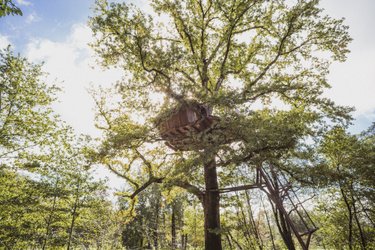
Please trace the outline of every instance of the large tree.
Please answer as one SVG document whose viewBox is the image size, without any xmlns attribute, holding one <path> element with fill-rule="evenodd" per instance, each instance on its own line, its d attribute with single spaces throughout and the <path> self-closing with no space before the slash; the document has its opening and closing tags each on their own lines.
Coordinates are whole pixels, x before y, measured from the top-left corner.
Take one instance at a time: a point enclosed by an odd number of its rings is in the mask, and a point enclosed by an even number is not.
<svg viewBox="0 0 375 250">
<path fill-rule="evenodd" d="M 152 13 L 146 13 L 134 6 L 126 3 L 110 3 L 105 0 L 96 0 L 96 14 L 89 21 L 97 40 L 92 46 L 102 59 L 103 66 L 117 66 L 123 68 L 126 76 L 111 91 L 95 97 L 98 108 L 98 126 L 105 131 L 102 145 L 97 155 L 99 161 L 107 165 L 113 172 L 126 179 L 130 186 L 129 194 L 123 194 L 134 201 L 138 193 L 153 183 L 160 183 L 165 188 L 180 187 L 197 196 L 203 206 L 205 222 L 205 249 L 222 249 L 220 219 L 220 195 L 222 188 L 219 184 L 244 162 L 250 166 L 259 166 L 287 151 L 292 151 L 302 144 L 308 136 L 317 137 L 324 127 L 327 120 L 337 121 L 347 119 L 349 109 L 337 106 L 331 101 L 321 96 L 323 90 L 329 86 L 326 79 L 330 62 L 335 60 L 344 61 L 350 39 L 343 21 L 331 18 L 320 9 L 316 0 L 283 1 L 251 0 L 228 1 L 222 0 L 151 0 Z M 157 124 L 160 114 L 192 100 L 210 106 L 220 121 L 208 132 L 199 134 L 199 147 L 191 146 L 189 151 L 173 151 L 162 143 Z M 274 108 L 277 103 L 283 108 Z M 231 185 L 227 177 L 225 184 Z M 131 212 L 133 203 L 129 202 Z"/>
</svg>

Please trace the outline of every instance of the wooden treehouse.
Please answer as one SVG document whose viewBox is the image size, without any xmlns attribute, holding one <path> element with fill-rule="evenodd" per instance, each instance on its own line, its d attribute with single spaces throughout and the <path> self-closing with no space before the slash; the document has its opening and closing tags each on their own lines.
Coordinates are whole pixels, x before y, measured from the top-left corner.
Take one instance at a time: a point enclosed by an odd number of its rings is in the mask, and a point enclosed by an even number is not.
<svg viewBox="0 0 375 250">
<path fill-rule="evenodd" d="M 212 109 L 205 105 L 192 102 L 190 103 L 185 103 L 171 112 L 167 118 L 161 120 L 158 126 L 161 137 L 165 140 L 167 145 L 173 149 L 183 151 L 201 149 L 205 147 L 202 138 L 212 127 L 218 120 L 218 117 L 212 116 Z"/>
</svg>

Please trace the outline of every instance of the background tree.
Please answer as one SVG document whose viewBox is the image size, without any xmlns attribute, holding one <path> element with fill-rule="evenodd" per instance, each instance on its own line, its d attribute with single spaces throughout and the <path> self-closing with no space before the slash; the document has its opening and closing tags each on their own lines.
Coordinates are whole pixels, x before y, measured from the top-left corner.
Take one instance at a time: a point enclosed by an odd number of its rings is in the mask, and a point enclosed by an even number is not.
<svg viewBox="0 0 375 250">
<path fill-rule="evenodd" d="M 15 249 L 36 248 L 40 249 L 81 247 L 83 245 L 116 246 L 116 242 L 111 242 L 110 239 L 117 239 L 113 232 L 119 226 L 117 222 L 108 221 L 101 227 L 88 227 L 87 220 L 94 218 L 101 213 L 113 216 L 114 210 L 105 198 L 105 185 L 100 181 L 93 180 L 86 154 L 89 142 L 84 138 L 78 138 L 71 129 L 62 122 L 52 110 L 51 105 L 55 98 L 57 88 L 45 82 L 41 66 L 30 63 L 19 55 L 15 56 L 9 47 L 0 52 L 0 177 L 0 249 Z M 99 234 L 113 237 L 105 241 L 103 237 L 93 238 Z M 112 229 L 105 232 L 93 233 L 94 229 L 103 230 Z M 84 239 L 79 238 L 80 234 L 85 235 Z M 106 223 L 109 228 L 104 227 Z"/>
<path fill-rule="evenodd" d="M 96 5 L 96 15 L 89 21 L 97 39 L 92 48 L 102 57 L 102 65 L 107 66 L 115 65 L 123 68 L 127 77 L 116 85 L 116 92 L 122 101 L 113 106 L 105 104 L 105 98 L 97 97 L 100 128 L 104 128 L 104 137 L 102 146 L 98 153 L 98 160 L 127 180 L 131 187 L 127 196 L 132 199 L 152 183 L 162 183 L 164 187 L 177 186 L 184 188 L 198 198 L 203 206 L 205 222 L 205 249 L 221 249 L 220 204 L 219 184 L 223 176 L 245 163 L 255 167 L 263 164 L 266 159 L 292 149 L 309 136 L 319 136 L 326 118 L 335 121 L 348 118 L 349 109 L 336 106 L 329 100 L 321 97 L 322 90 L 329 86 L 326 80 L 329 63 L 333 60 L 343 61 L 347 52 L 347 45 L 350 39 L 343 21 L 327 17 L 318 6 L 318 1 L 254 1 L 188 0 L 184 1 L 154 0 L 149 2 L 155 13 L 166 17 L 162 21 L 155 15 L 148 15 L 135 7 L 124 3 L 110 3 L 104 0 L 97 0 Z M 193 100 L 210 106 L 221 121 L 207 134 L 203 133 L 198 140 L 200 145 L 188 152 L 174 152 L 161 144 L 157 128 L 157 115 L 184 103 Z M 272 105 L 277 100 L 285 105 L 285 110 L 274 110 Z M 155 102 L 154 92 L 164 97 L 162 102 Z M 263 102 L 263 108 L 257 111 L 255 103 Z M 321 55 L 325 51 L 330 57 Z"/>
<path fill-rule="evenodd" d="M 57 118 L 54 114 L 50 105 L 56 98 L 56 93 L 58 89 L 55 85 L 46 84 L 43 78 L 45 75 L 41 70 L 41 65 L 32 64 L 22 57 L 18 55 L 14 55 L 10 47 L 0 51 L 0 149 L 0 158 L 3 163 L 21 156 L 33 151 L 37 147 L 42 147 L 53 142 L 59 134 L 58 129 Z"/>
<path fill-rule="evenodd" d="M 373 176 L 368 173 L 373 170 L 374 154 L 375 151 L 373 137 L 373 130 L 371 129 L 359 135 L 351 135 L 343 127 L 336 127 L 326 135 L 322 144 L 321 152 L 325 155 L 329 169 L 325 172 L 328 177 L 328 195 L 331 205 L 326 204 L 320 208 L 325 210 L 325 215 L 322 215 L 326 221 L 327 229 L 323 229 L 325 236 L 331 240 L 325 244 L 330 245 L 334 244 L 351 249 L 359 248 L 364 249 L 370 248 L 373 243 L 373 232 L 374 220 L 373 214 L 368 206 L 373 203 L 373 193 L 374 183 Z"/>
</svg>

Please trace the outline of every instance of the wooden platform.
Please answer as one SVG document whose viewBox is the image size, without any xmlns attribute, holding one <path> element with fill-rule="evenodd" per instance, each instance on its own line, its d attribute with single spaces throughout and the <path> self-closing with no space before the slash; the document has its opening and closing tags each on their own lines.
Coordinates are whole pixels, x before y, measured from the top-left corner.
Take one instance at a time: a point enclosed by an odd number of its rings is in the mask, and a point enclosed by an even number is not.
<svg viewBox="0 0 375 250">
<path fill-rule="evenodd" d="M 159 129 L 161 137 L 166 140 L 166 144 L 173 149 L 184 151 L 200 149 L 204 147 L 203 138 L 213 125 L 219 121 L 219 118 L 211 115 L 211 109 L 205 105 L 195 104 L 183 105 L 166 119 L 159 124 Z"/>
</svg>

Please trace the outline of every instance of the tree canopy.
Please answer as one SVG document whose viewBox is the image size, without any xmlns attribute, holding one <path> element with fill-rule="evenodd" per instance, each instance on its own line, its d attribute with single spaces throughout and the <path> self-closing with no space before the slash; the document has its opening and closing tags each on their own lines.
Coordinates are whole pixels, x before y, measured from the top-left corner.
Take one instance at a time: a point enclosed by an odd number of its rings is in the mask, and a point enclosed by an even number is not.
<svg viewBox="0 0 375 250">
<path fill-rule="evenodd" d="M 151 0 L 141 5 L 130 4 L 126 1 L 96 0 L 89 22 L 94 38 L 91 46 L 98 56 L 98 66 L 121 68 L 125 76 L 108 89 L 94 86 L 91 91 L 96 107 L 96 125 L 103 133 L 97 138 L 77 134 L 57 114 L 54 108 L 60 89 L 46 77 L 42 64 L 31 63 L 28 59 L 13 52 L 11 45 L 0 51 L 0 249 L 204 249 L 208 250 L 235 249 L 373 249 L 375 245 L 375 180 L 373 175 L 375 159 L 375 125 L 358 134 L 349 133 L 352 108 L 340 106 L 324 96 L 324 91 L 331 86 L 327 79 L 331 62 L 345 62 L 351 39 L 343 19 L 336 19 L 327 15 L 317 0 L 235 0 Z M 116 199 L 108 195 L 113 192 L 102 178 L 102 167 L 106 167 L 113 173 L 124 180 L 125 187 L 115 191 Z M 22 11 L 10 0 L 0 1 L 0 17 L 8 15 L 22 15 Z M 15 1 L 21 6 L 29 2 Z"/>
<path fill-rule="evenodd" d="M 106 104 L 106 95 L 96 96 L 99 126 L 105 129 L 105 137 L 97 158 L 114 172 L 127 180 L 131 187 L 127 196 L 134 199 L 136 195 L 153 183 L 162 183 L 165 188 L 176 186 L 184 189 L 202 199 L 204 208 L 217 207 L 210 212 L 205 210 L 205 214 L 216 214 L 215 225 L 206 225 L 215 235 L 206 230 L 206 235 L 215 237 L 220 234 L 219 211 L 219 194 L 212 191 L 219 188 L 219 183 L 233 184 L 236 178 L 230 174 L 245 164 L 253 168 L 278 161 L 283 157 L 294 158 L 294 163 L 301 157 L 301 150 L 309 147 L 307 140 L 313 137 L 315 141 L 334 122 L 345 124 L 350 118 L 350 108 L 337 106 L 327 98 L 322 97 L 322 93 L 329 85 L 327 78 L 329 64 L 333 61 L 344 61 L 348 52 L 347 45 L 351 40 L 342 19 L 335 19 L 328 16 L 318 6 L 319 1 L 251 1 L 189 0 L 185 1 L 159 0 L 150 1 L 153 13 L 146 13 L 134 6 L 126 3 L 113 3 L 103 0 L 97 0 L 96 13 L 89 21 L 97 41 L 91 45 L 101 58 L 102 65 L 122 67 L 126 76 L 107 97 L 119 96 L 118 105 Z M 189 100 L 193 100 L 211 107 L 215 116 L 219 117 L 219 121 L 209 132 L 199 135 L 198 142 L 204 145 L 204 150 L 191 150 L 187 152 L 171 151 L 160 142 L 157 120 L 159 114 Z M 221 249 L 220 243 L 208 243 L 206 237 L 206 249 Z M 280 103 L 285 108 L 275 109 L 273 103 Z M 142 121 L 135 119 L 135 114 L 142 117 Z M 155 100 L 156 93 L 160 96 L 159 101 Z"/>
</svg>

